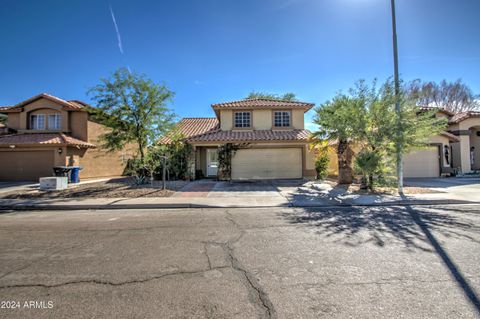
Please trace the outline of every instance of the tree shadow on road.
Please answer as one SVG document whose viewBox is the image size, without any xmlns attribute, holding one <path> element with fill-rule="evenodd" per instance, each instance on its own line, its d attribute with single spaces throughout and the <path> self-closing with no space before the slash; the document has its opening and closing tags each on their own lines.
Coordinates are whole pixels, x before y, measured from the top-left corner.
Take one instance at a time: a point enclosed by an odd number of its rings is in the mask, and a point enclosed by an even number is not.
<svg viewBox="0 0 480 319">
<path fill-rule="evenodd" d="M 480 243 L 476 238 L 480 232 L 480 227 L 473 224 L 463 217 L 458 210 L 453 214 L 448 214 L 432 208 L 406 205 L 402 206 L 341 207 L 335 208 L 307 208 L 299 210 L 296 214 L 287 214 L 283 216 L 292 223 L 306 225 L 314 229 L 316 233 L 322 236 L 329 237 L 350 246 L 357 246 L 368 243 L 373 243 L 380 247 L 399 242 L 410 250 L 419 249 L 423 251 L 433 252 L 437 254 L 448 269 L 452 277 L 457 283 L 480 315 L 480 302 L 477 294 L 462 274 L 453 260 L 442 246 L 440 241 L 434 236 L 433 232 L 449 238 L 461 238 Z"/>
</svg>

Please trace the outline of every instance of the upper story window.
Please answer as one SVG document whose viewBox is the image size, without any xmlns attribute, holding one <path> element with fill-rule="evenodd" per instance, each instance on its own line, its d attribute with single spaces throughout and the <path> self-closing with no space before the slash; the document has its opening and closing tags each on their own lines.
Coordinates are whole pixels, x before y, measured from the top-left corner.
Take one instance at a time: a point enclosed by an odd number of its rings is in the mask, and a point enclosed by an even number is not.
<svg viewBox="0 0 480 319">
<path fill-rule="evenodd" d="M 235 112 L 234 115 L 234 127 L 239 128 L 246 128 L 251 127 L 251 112 Z"/>
<path fill-rule="evenodd" d="M 61 128 L 61 114 L 51 114 L 49 115 L 48 116 L 48 129 L 51 130 L 60 130 Z"/>
<path fill-rule="evenodd" d="M 291 112 L 289 111 L 275 111 L 274 114 L 274 126 L 277 127 L 290 127 L 291 125 Z"/>
<path fill-rule="evenodd" d="M 43 114 L 34 114 L 36 115 L 31 115 L 30 120 L 30 129 L 35 130 L 44 130 L 45 128 L 45 115 Z"/>
</svg>

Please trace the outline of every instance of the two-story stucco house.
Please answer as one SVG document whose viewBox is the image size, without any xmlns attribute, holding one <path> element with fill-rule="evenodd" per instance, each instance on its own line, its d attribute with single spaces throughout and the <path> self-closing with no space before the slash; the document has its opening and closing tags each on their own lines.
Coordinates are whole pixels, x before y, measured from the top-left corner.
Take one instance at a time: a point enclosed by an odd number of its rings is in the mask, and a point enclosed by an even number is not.
<svg viewBox="0 0 480 319">
<path fill-rule="evenodd" d="M 219 145 L 227 143 L 241 144 L 246 143 L 247 147 L 238 150 L 232 158 L 231 169 L 231 176 L 233 180 L 252 179 L 279 179 L 314 178 L 316 174 L 314 167 L 314 154 L 309 149 L 309 138 L 310 132 L 304 128 L 304 114 L 315 104 L 292 101 L 283 101 L 264 99 L 248 99 L 232 102 L 212 104 L 216 117 L 208 118 L 184 118 L 178 124 L 178 129 L 188 143 L 192 144 L 195 154 L 195 171 L 206 177 L 217 177 L 217 150 Z M 166 143 L 169 139 L 164 139 L 160 142 Z"/>
<path fill-rule="evenodd" d="M 44 93 L 33 97 L 14 106 L 0 108 L 0 113 L 7 114 L 7 126 L 9 133 L 0 137 L 0 181 L 38 181 L 38 177 L 52 176 L 54 166 L 74 165 L 83 167 L 80 173 L 80 178 L 92 178 L 122 175 L 128 159 L 131 154 L 125 150 L 118 152 L 108 152 L 98 146 L 100 137 L 106 132 L 106 127 L 93 121 L 86 110 L 89 106 L 84 102 L 73 100 L 68 101 Z"/>
<path fill-rule="evenodd" d="M 404 177 L 409 178 L 438 177 L 445 175 L 468 173 L 480 170 L 480 112 L 471 111 L 454 114 L 446 110 L 429 107 L 420 108 L 425 111 L 435 111 L 435 116 L 447 119 L 448 124 L 445 130 L 439 134 L 430 137 L 428 145 L 422 149 L 413 151 L 404 155 Z M 333 146 L 329 148 L 330 163 L 329 166 L 329 174 L 333 176 L 338 174 L 337 156 Z M 354 146 L 354 152 L 359 151 Z"/>
</svg>

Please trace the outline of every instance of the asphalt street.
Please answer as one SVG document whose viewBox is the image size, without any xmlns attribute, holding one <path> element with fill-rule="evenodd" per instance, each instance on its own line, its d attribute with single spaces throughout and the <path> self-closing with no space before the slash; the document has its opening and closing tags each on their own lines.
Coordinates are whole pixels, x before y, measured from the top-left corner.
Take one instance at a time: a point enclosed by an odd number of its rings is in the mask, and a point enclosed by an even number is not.
<svg viewBox="0 0 480 319">
<path fill-rule="evenodd" d="M 0 216 L 0 318 L 425 318 L 480 318 L 480 205 L 447 206 L 433 206 L 298 208 L 132 210 L 2 212 Z"/>
</svg>

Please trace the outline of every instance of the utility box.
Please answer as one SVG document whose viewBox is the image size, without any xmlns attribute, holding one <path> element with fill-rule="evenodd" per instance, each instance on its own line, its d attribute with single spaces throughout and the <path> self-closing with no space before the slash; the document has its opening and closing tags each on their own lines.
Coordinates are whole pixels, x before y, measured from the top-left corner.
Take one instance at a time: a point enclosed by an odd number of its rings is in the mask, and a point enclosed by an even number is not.
<svg viewBox="0 0 480 319">
<path fill-rule="evenodd" d="M 55 177 L 46 177 L 40 178 L 39 183 L 40 181 L 40 189 L 43 190 L 63 190 L 68 188 L 68 177 L 61 177 L 57 176 Z"/>
</svg>

